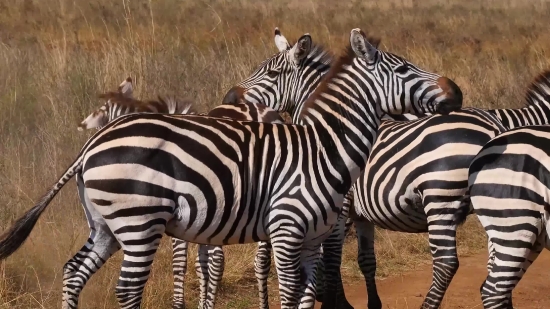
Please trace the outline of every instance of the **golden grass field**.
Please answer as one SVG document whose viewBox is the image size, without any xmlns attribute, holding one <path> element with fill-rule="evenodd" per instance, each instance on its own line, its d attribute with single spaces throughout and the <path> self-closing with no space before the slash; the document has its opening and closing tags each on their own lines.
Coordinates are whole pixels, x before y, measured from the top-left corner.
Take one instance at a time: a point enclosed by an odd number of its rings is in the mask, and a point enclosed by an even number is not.
<svg viewBox="0 0 550 309">
<path fill-rule="evenodd" d="M 77 132 L 77 124 L 101 103 L 97 98 L 97 93 L 114 89 L 127 75 L 135 79 L 135 97 L 146 99 L 161 94 L 171 94 L 194 99 L 200 112 L 220 104 L 225 93 L 231 86 L 250 74 L 257 64 L 277 51 L 273 41 L 273 30 L 277 25 L 291 42 L 308 31 L 315 41 L 338 53 L 347 45 L 350 29 L 357 27 L 382 39 L 381 48 L 403 56 L 422 67 L 452 78 L 463 90 L 466 105 L 487 108 L 521 106 L 524 89 L 535 75 L 550 66 L 548 24 L 550 13 L 545 1 L 412 1 L 389 1 L 377 6 L 376 1 L 226 0 L 101 0 L 79 1 L 57 0 L 13 0 L 0 2 L 0 226 L 3 231 L 42 195 L 72 161 L 91 132 Z M 72 181 L 59 194 L 39 221 L 30 238 L 19 251 L 0 265 L 0 308 L 60 308 L 62 266 L 83 245 L 89 231 Z M 249 308 L 258 304 L 252 264 L 255 244 L 225 247 L 227 263 L 218 302 L 219 308 Z M 432 262 L 425 234 L 408 235 L 377 230 L 378 277 L 390 276 Z M 91 279 L 81 296 L 80 308 L 117 308 L 114 290 L 118 275 L 121 256 L 120 251 Z M 172 292 L 171 248 L 166 237 L 156 257 L 153 273 L 146 289 L 143 308 L 170 308 Z M 459 232 L 459 252 L 462 257 L 485 249 L 486 236 L 474 217 Z M 345 282 L 363 280 L 355 261 L 356 243 L 352 233 L 346 244 L 342 271 Z M 188 269 L 187 298 L 189 305 L 195 306 L 198 287 L 192 261 Z M 276 277 L 274 273 L 270 282 L 272 299 L 278 297 Z M 193 244 L 190 260 L 194 261 L 196 248 Z"/>
</svg>

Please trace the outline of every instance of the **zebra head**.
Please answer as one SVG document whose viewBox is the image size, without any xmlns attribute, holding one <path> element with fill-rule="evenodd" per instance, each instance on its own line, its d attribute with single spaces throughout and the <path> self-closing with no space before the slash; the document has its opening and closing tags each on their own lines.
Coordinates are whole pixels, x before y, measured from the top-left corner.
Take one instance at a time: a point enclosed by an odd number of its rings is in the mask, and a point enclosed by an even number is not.
<svg viewBox="0 0 550 309">
<path fill-rule="evenodd" d="M 351 51 L 355 52 L 354 62 L 358 62 L 352 67 L 361 71 L 356 75 L 366 79 L 373 89 L 370 93 L 381 97 L 375 98 L 382 103 L 380 107 L 383 112 L 389 114 L 399 114 L 410 113 L 414 114 L 429 113 L 447 114 L 453 111 L 459 110 L 462 106 L 462 93 L 459 87 L 450 79 L 424 70 L 401 57 L 378 49 L 379 39 L 369 39 L 361 29 L 357 28 L 351 31 L 350 37 Z"/>
<path fill-rule="evenodd" d="M 288 112 L 292 114 L 297 110 L 301 110 L 301 105 L 316 88 L 324 74 L 330 69 L 331 55 L 320 46 L 313 44 L 311 36 L 307 33 L 301 36 L 295 44 L 291 45 L 281 33 L 276 27 L 274 40 L 279 52 L 261 63 L 252 75 L 230 89 L 223 99 L 222 104 L 234 104 L 243 100 L 253 103 L 258 103 L 266 105 L 280 112 Z"/>
<path fill-rule="evenodd" d="M 113 115 L 109 115 L 112 113 L 112 99 L 107 99 L 105 103 L 99 108 L 93 112 L 78 125 L 77 129 L 81 131 L 94 128 L 99 129 L 109 122 L 112 119 Z M 101 97 L 108 97 L 106 96 L 125 98 L 129 99 L 133 99 L 133 86 L 131 77 L 128 77 L 120 84 L 116 92 L 109 92 L 100 96 Z"/>
</svg>

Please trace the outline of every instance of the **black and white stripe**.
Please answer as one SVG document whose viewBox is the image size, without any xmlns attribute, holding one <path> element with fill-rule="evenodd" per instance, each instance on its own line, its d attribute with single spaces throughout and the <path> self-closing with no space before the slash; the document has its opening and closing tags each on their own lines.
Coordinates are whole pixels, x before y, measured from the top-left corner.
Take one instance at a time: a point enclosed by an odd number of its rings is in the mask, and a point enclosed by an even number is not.
<svg viewBox="0 0 550 309">
<path fill-rule="evenodd" d="M 94 223 L 92 229 L 99 238 L 87 252 L 110 253 L 99 257 L 103 262 L 121 246 L 125 255 L 116 292 L 121 308 L 138 308 L 155 253 L 163 233 L 185 240 L 202 244 L 219 245 L 264 241 L 271 241 L 276 260 L 282 308 L 312 308 L 315 296 L 315 275 L 320 243 L 328 236 L 341 211 L 343 199 L 364 168 L 380 121 L 379 110 L 391 113 L 414 111 L 447 113 L 460 108 L 462 96 L 457 86 L 449 79 L 420 70 L 400 57 L 375 49 L 359 29 L 352 29 L 348 52 L 332 68 L 324 82 L 306 102 L 303 113 L 305 126 L 245 122 L 200 116 L 141 113 L 122 116 L 109 123 L 86 143 L 75 161 L 39 203 L 18 220 L 0 239 L 0 259 L 4 259 L 15 251 L 27 238 L 40 215 L 62 186 L 77 172 L 85 186 L 83 193 L 88 216 Z"/>
<path fill-rule="evenodd" d="M 550 125 L 545 125 L 520 127 L 503 133 L 486 143 L 472 161 L 468 173 L 468 188 L 471 206 L 487 233 L 489 246 L 488 275 L 480 289 L 484 309 L 512 308 L 512 292 L 528 268 L 535 260 L 544 248 L 549 248 L 550 180 Z M 470 208 L 470 203 L 466 200 L 457 219 L 459 224 L 465 220 Z"/>
<path fill-rule="evenodd" d="M 519 109 L 486 110 L 470 108 L 444 116 L 435 115 L 411 121 L 383 121 L 379 129 L 379 134 L 370 156 L 364 173 L 354 187 L 355 210 L 366 222 L 361 225 L 375 224 L 385 229 L 411 233 L 428 232 L 430 246 L 433 258 L 433 273 L 432 284 L 423 304 L 423 308 L 438 308 L 445 293 L 459 265 L 456 250 L 456 225 L 453 221 L 467 188 L 467 171 L 471 161 L 485 143 L 495 136 L 518 125 L 547 123 L 550 118 L 550 70 L 541 74 L 531 83 L 526 95 L 527 106 Z M 369 297 L 369 308 L 381 308 L 380 300 L 377 294 L 374 281 L 376 266 L 373 248 L 374 241 L 370 226 L 367 231 L 362 232 L 356 223 L 356 228 L 360 243 L 369 244 L 359 250 L 359 263 L 366 280 Z"/>
</svg>

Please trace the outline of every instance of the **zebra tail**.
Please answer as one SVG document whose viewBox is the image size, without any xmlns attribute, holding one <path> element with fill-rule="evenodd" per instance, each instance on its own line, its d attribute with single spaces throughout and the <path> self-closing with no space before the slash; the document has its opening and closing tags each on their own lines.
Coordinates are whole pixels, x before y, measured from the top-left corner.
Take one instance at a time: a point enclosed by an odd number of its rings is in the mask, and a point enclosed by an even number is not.
<svg viewBox="0 0 550 309">
<path fill-rule="evenodd" d="M 468 216 L 468 215 L 473 214 L 473 209 L 471 206 L 471 201 L 470 196 L 468 191 L 462 198 L 461 201 L 460 205 L 455 214 L 455 225 L 458 226 L 462 225 L 466 220 Z"/>
<path fill-rule="evenodd" d="M 35 206 L 30 209 L 15 222 L 8 231 L 4 232 L 0 237 L 0 260 L 5 259 L 14 253 L 23 244 L 30 234 L 39 218 L 52 200 L 64 185 L 77 173 L 81 172 L 82 168 L 82 160 L 83 156 L 79 156 L 78 158 L 57 182 L 40 200 Z"/>
</svg>

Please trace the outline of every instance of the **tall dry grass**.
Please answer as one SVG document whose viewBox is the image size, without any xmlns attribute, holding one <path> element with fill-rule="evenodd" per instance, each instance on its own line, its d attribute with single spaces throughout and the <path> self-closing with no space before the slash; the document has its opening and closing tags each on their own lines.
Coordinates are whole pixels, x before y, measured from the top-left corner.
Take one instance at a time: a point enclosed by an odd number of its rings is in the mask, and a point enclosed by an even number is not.
<svg viewBox="0 0 550 309">
<path fill-rule="evenodd" d="M 85 2 L 62 0 L 16 0 L 0 3 L 0 222 L 2 230 L 36 201 L 72 161 L 89 134 L 76 131 L 76 125 L 99 103 L 95 94 L 113 88 L 129 75 L 135 79 L 137 97 L 150 98 L 159 94 L 171 93 L 195 99 L 202 112 L 220 103 L 225 91 L 248 74 L 261 61 L 276 51 L 273 41 L 273 29 L 277 25 L 291 41 L 307 31 L 314 39 L 337 53 L 347 44 L 350 29 L 358 27 L 382 38 L 382 48 L 404 56 L 421 66 L 453 78 L 463 89 L 466 105 L 488 108 L 519 106 L 526 85 L 534 75 L 550 65 L 546 53 L 550 46 L 547 23 L 550 14 L 544 1 L 391 1 L 382 3 L 377 1 L 219 0 L 200 1 L 182 0 L 93 0 Z M 60 193 L 43 216 L 27 242 L 16 254 L 0 265 L 0 308 L 58 308 L 60 303 L 62 266 L 82 245 L 89 234 L 73 181 Z M 243 308 L 256 305 L 255 282 L 252 270 L 254 245 L 226 247 L 226 270 L 219 300 L 220 307 Z M 385 276 L 431 262 L 425 234 L 408 235 L 377 231 L 378 274 Z M 81 296 L 81 308 L 116 308 L 114 291 L 120 264 L 118 253 L 91 279 Z M 146 289 L 144 308 L 169 308 L 171 292 L 171 250 L 165 238 L 155 262 L 153 274 Z M 469 254 L 483 249 L 485 237 L 476 221 L 472 221 L 459 232 L 460 254 Z M 345 282 L 361 278 L 354 259 L 356 244 L 351 237 L 345 251 L 343 270 Z M 188 272 L 187 297 L 192 305 L 197 296 L 196 279 L 191 266 Z M 272 296 L 277 297 L 276 280 L 271 280 Z"/>
</svg>

